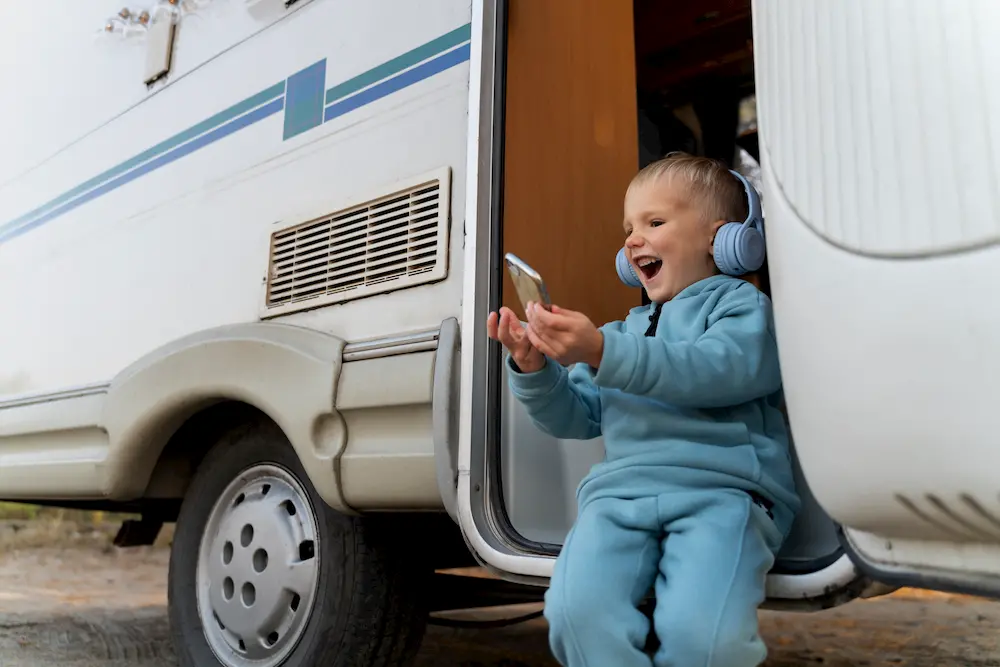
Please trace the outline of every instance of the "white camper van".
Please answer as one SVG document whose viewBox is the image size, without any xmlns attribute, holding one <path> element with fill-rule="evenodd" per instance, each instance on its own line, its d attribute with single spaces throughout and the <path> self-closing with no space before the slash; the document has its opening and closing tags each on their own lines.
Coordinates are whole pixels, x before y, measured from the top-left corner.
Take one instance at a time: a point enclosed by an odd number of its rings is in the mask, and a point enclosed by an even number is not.
<svg viewBox="0 0 1000 667">
<path fill-rule="evenodd" d="M 767 584 L 769 607 L 815 611 L 904 585 L 1000 594 L 1000 514 L 994 402 L 1000 394 L 1000 303 L 992 280 L 1000 278 L 1000 44 L 1000 5 L 990 0 L 916 0 L 893 12 L 882 2 L 716 0 L 449 0 L 358 2 L 332 0 L 53 0 L 41 15 L 19 3 L 0 3 L 0 121 L 0 498 L 141 513 L 118 536 L 119 545 L 150 543 L 163 523 L 177 521 L 169 577 L 170 617 L 183 665 L 403 665 L 415 654 L 429 611 L 539 596 L 575 514 L 575 484 L 602 455 L 601 442 L 554 441 L 536 430 L 507 392 L 499 348 L 485 336 L 486 314 L 502 303 L 518 307 L 501 268 L 503 252 L 514 251 L 541 272 L 555 301 L 607 322 L 643 299 L 615 275 L 623 189 L 642 162 L 674 148 L 729 159 L 741 149 L 761 166 L 772 296 L 804 507 Z M 439 571 L 477 561 L 511 584 L 455 586 Z M 760 131 L 739 116 L 755 95 Z"/>
</svg>

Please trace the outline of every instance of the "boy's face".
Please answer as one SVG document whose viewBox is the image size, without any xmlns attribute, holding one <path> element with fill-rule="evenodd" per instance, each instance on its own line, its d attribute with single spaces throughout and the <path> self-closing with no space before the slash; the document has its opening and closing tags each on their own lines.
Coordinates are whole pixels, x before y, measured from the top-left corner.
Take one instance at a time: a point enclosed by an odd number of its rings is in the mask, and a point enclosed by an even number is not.
<svg viewBox="0 0 1000 667">
<path fill-rule="evenodd" d="M 711 253 L 715 233 L 725 221 L 707 222 L 696 197 L 691 195 L 682 178 L 662 177 L 656 180 L 633 186 L 627 194 L 624 203 L 624 227 L 626 235 L 626 252 L 650 299 L 662 303 L 672 298 L 688 286 L 718 273 Z"/>
</svg>

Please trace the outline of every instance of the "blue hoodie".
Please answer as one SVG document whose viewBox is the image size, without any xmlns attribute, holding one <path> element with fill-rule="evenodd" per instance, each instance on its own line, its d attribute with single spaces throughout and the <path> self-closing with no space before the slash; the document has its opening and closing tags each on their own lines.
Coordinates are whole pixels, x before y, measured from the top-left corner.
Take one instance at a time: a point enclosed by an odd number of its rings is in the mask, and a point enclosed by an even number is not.
<svg viewBox="0 0 1000 667">
<path fill-rule="evenodd" d="M 597 371 L 583 363 L 569 370 L 549 358 L 540 371 L 522 374 L 508 358 L 511 389 L 540 429 L 560 439 L 589 439 L 604 435 L 606 457 L 582 481 L 576 495 L 581 504 L 596 497 L 641 498 L 682 489 L 737 488 L 759 495 L 771 503 L 778 528 L 786 535 L 800 504 L 794 485 L 786 423 L 781 410 L 781 378 L 769 299 L 749 282 L 719 274 L 692 284 L 662 306 L 658 318 L 652 305 L 632 309 L 624 321 L 615 321 L 600 327 L 604 337 L 603 355 Z"/>
</svg>

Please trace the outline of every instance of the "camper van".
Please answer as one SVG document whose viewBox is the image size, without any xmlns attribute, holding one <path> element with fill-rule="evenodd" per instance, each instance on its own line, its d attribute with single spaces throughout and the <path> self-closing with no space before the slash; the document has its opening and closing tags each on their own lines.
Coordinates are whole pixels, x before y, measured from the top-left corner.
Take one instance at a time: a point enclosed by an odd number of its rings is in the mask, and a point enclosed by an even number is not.
<svg viewBox="0 0 1000 667">
<path fill-rule="evenodd" d="M 1000 170 L 1000 3 L 913 0 L 899 13 L 882 2 L 703 0 L 385 0 L 53 0 L 40 15 L 15 2 L 0 4 L 0 77 L 5 93 L 0 115 L 0 499 L 133 513 L 115 540 L 123 546 L 151 543 L 164 523 L 176 523 L 169 571 L 169 615 L 182 665 L 404 665 L 415 655 L 430 612 L 540 596 L 575 514 L 575 487 L 603 453 L 601 442 L 556 440 L 539 431 L 508 392 L 500 348 L 485 335 L 486 315 L 503 303 L 522 312 L 502 262 L 513 251 L 541 274 L 554 301 L 601 322 L 617 319 L 645 298 L 615 275 L 624 188 L 641 165 L 674 149 L 729 160 L 761 175 L 769 272 L 762 286 L 772 297 L 802 511 L 768 579 L 766 607 L 812 612 L 905 586 L 1000 595 L 1000 492 L 995 420 L 1000 374 Z M 495 585 L 448 585 L 447 570 L 476 563 L 496 575 Z"/>
</svg>

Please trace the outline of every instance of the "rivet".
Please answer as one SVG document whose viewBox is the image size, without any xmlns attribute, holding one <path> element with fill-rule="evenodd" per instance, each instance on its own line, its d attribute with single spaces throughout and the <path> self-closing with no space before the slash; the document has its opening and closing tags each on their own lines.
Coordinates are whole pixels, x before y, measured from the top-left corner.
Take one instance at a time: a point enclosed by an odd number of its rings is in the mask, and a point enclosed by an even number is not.
<svg viewBox="0 0 1000 667">
<path fill-rule="evenodd" d="M 131 13 L 129 9 L 127 8 L 123 8 L 118 14 L 121 18 L 126 20 L 131 17 Z"/>
<path fill-rule="evenodd" d="M 150 15 L 148 11 L 143 11 L 138 18 L 139 23 L 144 25 L 148 24 L 150 19 Z"/>
</svg>

